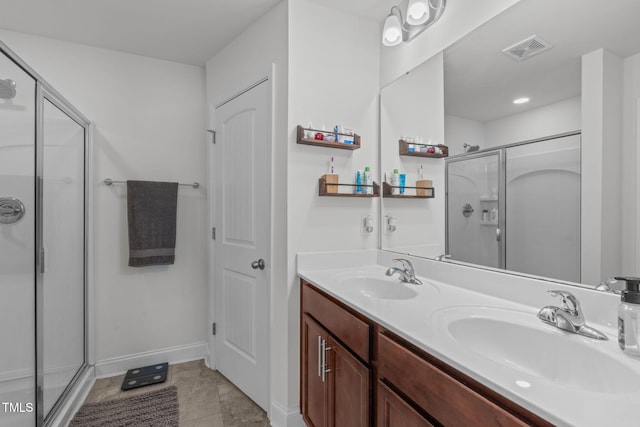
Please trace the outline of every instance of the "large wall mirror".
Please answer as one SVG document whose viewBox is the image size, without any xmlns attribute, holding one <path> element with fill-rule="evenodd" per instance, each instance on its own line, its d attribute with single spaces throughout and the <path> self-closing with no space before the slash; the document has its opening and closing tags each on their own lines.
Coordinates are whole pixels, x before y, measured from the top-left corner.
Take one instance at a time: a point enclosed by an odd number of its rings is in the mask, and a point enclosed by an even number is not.
<svg viewBox="0 0 640 427">
<path fill-rule="evenodd" d="M 430 199 L 383 198 L 381 218 L 381 249 L 432 258 L 446 253 L 452 261 L 593 286 L 612 276 L 639 273 L 638 173 L 640 113 L 640 26 L 636 22 L 640 12 L 638 0 L 618 0 L 605 6 L 594 0 L 522 0 L 440 53 L 381 90 L 381 171 L 389 177 L 396 168 L 405 178 L 407 187 L 423 177 L 433 182 L 435 197 Z M 399 139 L 425 144 L 448 146 L 448 158 L 408 156 L 399 150 Z"/>
</svg>

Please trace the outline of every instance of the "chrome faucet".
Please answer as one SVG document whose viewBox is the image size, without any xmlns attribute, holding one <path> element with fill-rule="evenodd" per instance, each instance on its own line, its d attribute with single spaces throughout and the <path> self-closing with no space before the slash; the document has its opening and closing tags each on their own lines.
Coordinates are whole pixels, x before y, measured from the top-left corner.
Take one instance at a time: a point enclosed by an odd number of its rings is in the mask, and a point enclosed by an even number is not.
<svg viewBox="0 0 640 427">
<path fill-rule="evenodd" d="M 394 273 L 398 273 L 402 282 L 409 283 L 417 285 L 422 285 L 421 281 L 415 277 L 415 272 L 414 268 L 412 264 L 409 260 L 405 259 L 393 259 L 393 261 L 402 263 L 403 268 L 391 267 L 384 273 L 388 276 L 392 276 Z"/>
<path fill-rule="evenodd" d="M 538 318 L 544 322 L 563 330 L 599 340 L 608 340 L 607 336 L 597 330 L 586 325 L 580 303 L 576 297 L 569 292 L 558 290 L 549 291 L 552 296 L 559 296 L 562 301 L 562 307 L 551 306 L 547 306 L 541 309 L 538 314 Z"/>
</svg>

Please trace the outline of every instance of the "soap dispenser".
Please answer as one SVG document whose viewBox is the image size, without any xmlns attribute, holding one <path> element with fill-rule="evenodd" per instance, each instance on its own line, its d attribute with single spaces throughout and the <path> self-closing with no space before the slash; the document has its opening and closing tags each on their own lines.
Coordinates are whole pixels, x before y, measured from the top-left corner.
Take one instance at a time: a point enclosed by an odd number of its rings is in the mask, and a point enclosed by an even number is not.
<svg viewBox="0 0 640 427">
<path fill-rule="evenodd" d="M 620 347 L 625 353 L 635 356 L 640 356 L 640 278 L 634 277 L 617 277 L 614 279 L 626 282 L 625 287 L 621 294 L 621 302 L 618 309 L 618 342 Z"/>
</svg>

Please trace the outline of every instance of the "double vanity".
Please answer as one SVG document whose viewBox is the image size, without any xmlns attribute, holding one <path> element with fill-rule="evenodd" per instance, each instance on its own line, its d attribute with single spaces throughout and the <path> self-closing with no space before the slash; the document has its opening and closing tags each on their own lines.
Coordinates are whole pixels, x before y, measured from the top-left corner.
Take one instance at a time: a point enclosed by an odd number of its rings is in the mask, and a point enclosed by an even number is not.
<svg viewBox="0 0 640 427">
<path fill-rule="evenodd" d="M 523 276 L 507 276 L 496 271 L 469 268 L 451 263 L 410 257 L 418 284 L 410 283 L 411 273 L 407 266 L 394 262 L 395 254 L 383 251 L 356 251 L 355 252 L 298 254 L 298 274 L 301 280 L 301 403 L 303 417 L 309 426 L 517 426 L 534 425 L 599 426 L 603 425 L 638 426 L 636 404 L 640 399 L 640 360 L 623 354 L 617 345 L 616 310 L 619 299 L 616 295 Z M 586 323 L 586 336 L 566 331 L 566 319 L 577 303 Z M 556 309 L 561 321 L 556 325 L 537 318 L 544 306 L 543 314 Z M 591 336 L 592 331 L 603 334 L 599 338 Z"/>
</svg>

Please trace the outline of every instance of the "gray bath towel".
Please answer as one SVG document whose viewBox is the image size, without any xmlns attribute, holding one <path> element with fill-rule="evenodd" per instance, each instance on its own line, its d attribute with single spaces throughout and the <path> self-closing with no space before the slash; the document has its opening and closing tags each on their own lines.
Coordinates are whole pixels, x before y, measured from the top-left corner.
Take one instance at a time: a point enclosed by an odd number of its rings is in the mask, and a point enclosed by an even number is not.
<svg viewBox="0 0 640 427">
<path fill-rule="evenodd" d="M 129 266 L 136 267 L 156 265 L 174 264 L 175 256 L 176 226 L 177 198 L 178 183 L 142 181 L 127 181 L 128 224 L 129 246 Z"/>
</svg>

